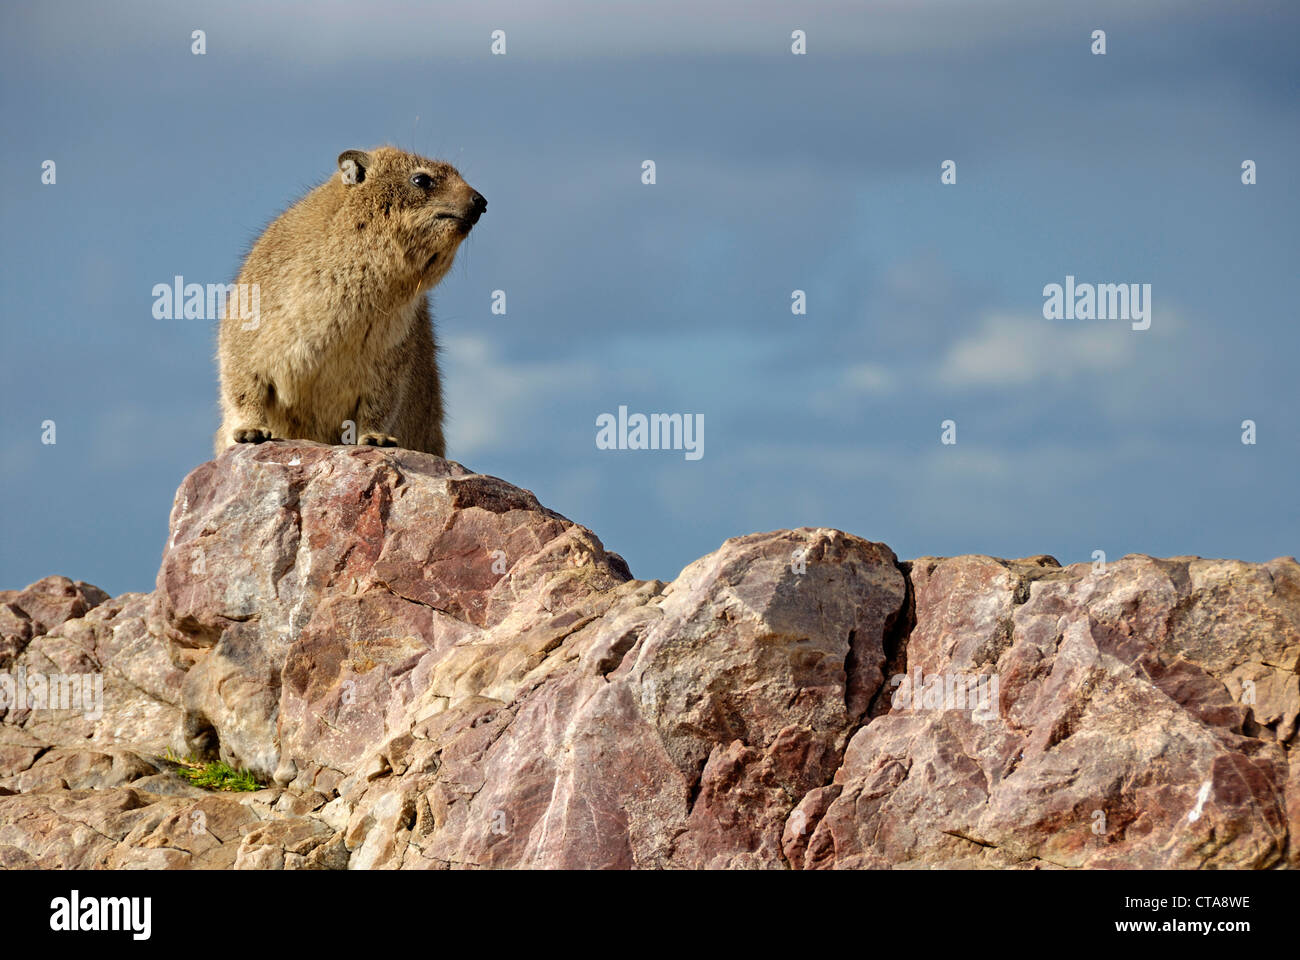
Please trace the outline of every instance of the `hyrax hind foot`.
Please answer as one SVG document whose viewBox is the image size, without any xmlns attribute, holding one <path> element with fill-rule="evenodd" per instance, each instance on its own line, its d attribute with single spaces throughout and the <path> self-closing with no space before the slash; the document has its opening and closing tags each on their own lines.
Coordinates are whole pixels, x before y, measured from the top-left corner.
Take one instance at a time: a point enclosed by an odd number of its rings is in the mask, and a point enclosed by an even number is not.
<svg viewBox="0 0 1300 960">
<path fill-rule="evenodd" d="M 400 445 L 398 439 L 391 435 L 369 432 L 361 435 L 358 441 L 358 445 L 370 445 L 382 447 L 396 447 Z"/>
<path fill-rule="evenodd" d="M 235 443 L 260 443 L 271 440 L 272 436 L 270 431 L 264 428 L 250 428 L 238 428 L 234 430 L 232 435 Z"/>
</svg>

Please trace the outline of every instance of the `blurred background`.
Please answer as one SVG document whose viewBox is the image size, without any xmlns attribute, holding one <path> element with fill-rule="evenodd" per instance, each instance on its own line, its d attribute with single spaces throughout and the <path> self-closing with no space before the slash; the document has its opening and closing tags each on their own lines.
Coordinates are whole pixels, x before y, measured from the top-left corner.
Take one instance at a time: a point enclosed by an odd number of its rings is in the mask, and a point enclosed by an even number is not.
<svg viewBox="0 0 1300 960">
<path fill-rule="evenodd" d="M 1286 2 L 880 2 L 258 3 L 7 3 L 0 15 L 0 104 L 3 117 L 0 258 L 2 589 L 58 572 L 116 592 L 152 589 L 176 485 L 210 453 L 218 418 L 214 323 L 153 318 L 153 284 L 230 282 L 259 230 L 300 194 L 333 173 L 339 152 L 388 142 L 451 161 L 491 204 L 433 299 L 447 395 L 449 457 L 534 491 L 544 504 L 591 528 L 643 578 L 668 578 L 731 535 L 804 525 L 831 526 L 889 544 L 900 556 L 1051 553 L 1064 562 L 1135 552 L 1267 559 L 1298 550 L 1297 269 L 1300 7 Z M 1082 282 L 1152 284 L 1152 325 L 1144 332 L 1121 320 L 1044 320 L 1043 287 L 1070 274 Z M 629 410 L 704 414 L 704 453 L 597 450 L 596 416 Z M 957 422 L 957 444 L 940 444 L 941 421 Z M 506 31 L 506 56 L 491 55 L 491 32 Z M 806 291 L 807 315 L 791 314 L 792 290 Z M 807 55 L 791 55 L 794 29 L 806 31 Z M 1242 161 L 1256 162 L 1258 184 L 1241 184 Z M 1107 54 L 1091 54 L 1093 30 L 1106 30 Z M 1241 443 L 1243 419 L 1256 421 L 1257 444 Z M 57 184 L 41 184 L 43 161 L 57 162 Z M 956 185 L 939 182 L 944 160 L 956 162 Z M 495 289 L 507 292 L 507 314 L 490 312 Z M 57 444 L 41 443 L 44 420 L 56 421 Z M 205 31 L 206 54 L 192 54 L 192 30 Z M 645 159 L 656 162 L 657 183 L 640 182 Z"/>
</svg>

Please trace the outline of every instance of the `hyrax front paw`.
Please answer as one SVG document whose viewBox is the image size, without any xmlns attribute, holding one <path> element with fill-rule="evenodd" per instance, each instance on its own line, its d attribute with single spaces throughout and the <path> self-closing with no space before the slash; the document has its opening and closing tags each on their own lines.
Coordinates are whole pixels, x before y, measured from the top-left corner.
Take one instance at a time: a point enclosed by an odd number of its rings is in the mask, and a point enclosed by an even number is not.
<svg viewBox="0 0 1300 960">
<path fill-rule="evenodd" d="M 390 435 L 370 432 L 361 435 L 358 441 L 358 445 L 370 445 L 382 447 L 394 447 L 399 446 L 399 442 L 396 437 Z"/>
<path fill-rule="evenodd" d="M 272 439 L 271 433 L 268 429 L 252 427 L 236 428 L 232 434 L 235 443 L 261 443 Z"/>
</svg>

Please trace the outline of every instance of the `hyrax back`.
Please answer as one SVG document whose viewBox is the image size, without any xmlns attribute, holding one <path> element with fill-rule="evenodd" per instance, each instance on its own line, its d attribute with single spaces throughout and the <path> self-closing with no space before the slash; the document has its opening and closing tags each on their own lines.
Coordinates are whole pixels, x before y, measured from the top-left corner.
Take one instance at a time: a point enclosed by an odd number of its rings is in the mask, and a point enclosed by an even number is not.
<svg viewBox="0 0 1300 960">
<path fill-rule="evenodd" d="M 457 249 L 486 208 L 486 201 L 449 165 L 387 146 L 368 151 L 348 150 L 338 158 L 339 173 L 294 204 L 267 228 L 246 258 L 238 279 L 260 309 L 240 314 L 237 296 L 222 320 L 218 339 L 223 423 L 214 443 L 218 455 L 232 443 L 287 439 L 396 445 L 444 456 L 443 413 L 435 341 L 425 294 L 448 272 Z"/>
</svg>

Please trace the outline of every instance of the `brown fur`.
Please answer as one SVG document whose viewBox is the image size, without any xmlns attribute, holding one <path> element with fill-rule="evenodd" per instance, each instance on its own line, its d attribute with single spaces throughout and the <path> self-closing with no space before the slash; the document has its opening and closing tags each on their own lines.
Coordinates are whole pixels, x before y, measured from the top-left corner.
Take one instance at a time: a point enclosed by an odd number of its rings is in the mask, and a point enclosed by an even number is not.
<svg viewBox="0 0 1300 960">
<path fill-rule="evenodd" d="M 426 294 L 448 272 L 459 245 L 487 205 L 450 165 L 386 146 L 367 152 L 349 150 L 339 157 L 339 173 L 294 204 L 266 229 L 245 260 L 237 282 L 259 285 L 260 312 L 254 323 L 228 307 L 218 338 L 223 423 L 214 441 L 218 455 L 231 443 L 287 438 L 342 443 L 346 420 L 354 422 L 356 443 L 400 446 L 444 456 L 443 411 L 435 342 Z M 416 186 L 411 177 L 423 173 L 432 180 L 432 186 Z"/>
</svg>

